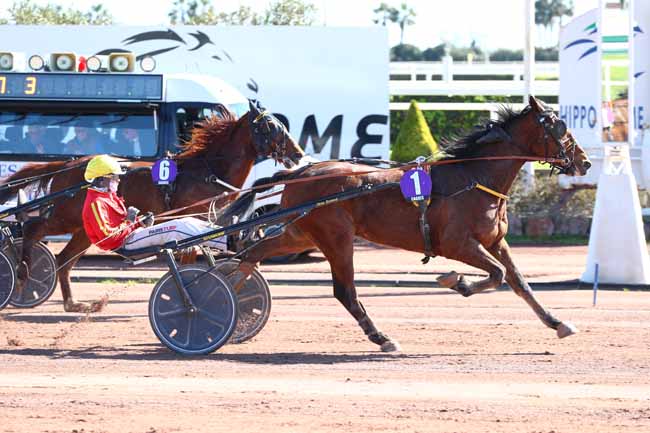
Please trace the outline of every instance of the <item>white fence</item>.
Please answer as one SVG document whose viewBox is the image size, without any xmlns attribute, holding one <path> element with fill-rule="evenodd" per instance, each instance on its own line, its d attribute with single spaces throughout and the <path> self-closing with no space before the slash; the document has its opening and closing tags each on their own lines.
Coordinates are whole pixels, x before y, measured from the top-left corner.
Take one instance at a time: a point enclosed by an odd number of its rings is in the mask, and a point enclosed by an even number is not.
<svg viewBox="0 0 650 433">
<path fill-rule="evenodd" d="M 450 56 L 439 62 L 390 62 L 389 93 L 393 96 L 522 96 L 522 104 L 525 91 L 523 78 L 524 68 L 523 62 L 454 62 Z M 542 97 L 559 95 L 559 62 L 535 62 L 535 80 L 533 84 L 533 94 Z M 446 110 L 453 111 L 476 110 L 493 112 L 497 104 L 487 103 L 465 103 L 438 102 L 434 103 L 420 103 L 422 110 Z M 628 60 L 603 60 L 603 77 L 604 95 L 607 100 L 612 100 L 611 86 L 626 86 L 628 81 L 611 81 L 612 67 L 627 67 Z M 394 103 L 389 104 L 391 110 L 408 110 L 408 103 Z M 493 76 L 499 79 L 481 80 L 472 78 L 481 76 Z"/>
</svg>

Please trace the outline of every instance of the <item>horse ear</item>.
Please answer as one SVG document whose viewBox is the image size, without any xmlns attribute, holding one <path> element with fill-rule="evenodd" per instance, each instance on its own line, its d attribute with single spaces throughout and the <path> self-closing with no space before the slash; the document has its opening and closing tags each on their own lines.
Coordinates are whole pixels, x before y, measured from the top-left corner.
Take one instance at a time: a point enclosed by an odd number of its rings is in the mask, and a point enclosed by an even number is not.
<svg viewBox="0 0 650 433">
<path fill-rule="evenodd" d="M 532 109 L 538 112 L 543 112 L 544 110 L 542 106 L 540 105 L 540 101 L 532 95 L 530 95 L 529 98 L 529 104 Z"/>
<path fill-rule="evenodd" d="M 256 116 L 259 114 L 258 103 L 257 101 L 253 99 L 249 99 L 249 109 L 250 113 Z"/>
<path fill-rule="evenodd" d="M 508 142 L 512 140 L 512 137 L 502 128 L 498 126 L 493 126 L 488 132 L 476 140 L 476 144 L 486 144 L 498 142 L 504 142 L 504 141 Z"/>
</svg>

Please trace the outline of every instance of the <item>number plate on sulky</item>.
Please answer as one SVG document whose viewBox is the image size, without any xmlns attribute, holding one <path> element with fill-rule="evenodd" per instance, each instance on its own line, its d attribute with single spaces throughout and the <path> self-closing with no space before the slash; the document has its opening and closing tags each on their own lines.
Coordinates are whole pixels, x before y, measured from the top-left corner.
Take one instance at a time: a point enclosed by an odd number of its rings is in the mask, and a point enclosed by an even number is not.
<svg viewBox="0 0 650 433">
<path fill-rule="evenodd" d="M 151 171 L 153 182 L 159 185 L 163 185 L 172 183 L 175 179 L 177 175 L 177 167 L 176 163 L 172 160 L 168 159 L 163 159 L 157 161 L 153 166 Z"/>
<path fill-rule="evenodd" d="M 400 186 L 402 193 L 407 200 L 414 201 L 419 201 L 428 199 L 431 193 L 432 187 L 432 182 L 428 173 L 424 170 L 420 168 L 416 168 L 405 172 L 400 181 Z"/>
</svg>

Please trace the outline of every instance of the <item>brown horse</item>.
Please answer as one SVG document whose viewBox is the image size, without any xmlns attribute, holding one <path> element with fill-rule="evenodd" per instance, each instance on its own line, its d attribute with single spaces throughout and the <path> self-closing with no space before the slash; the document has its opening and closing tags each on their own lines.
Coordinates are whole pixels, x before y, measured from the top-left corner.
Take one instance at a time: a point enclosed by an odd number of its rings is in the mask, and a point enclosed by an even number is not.
<svg viewBox="0 0 650 433">
<path fill-rule="evenodd" d="M 457 260 L 486 271 L 489 277 L 472 283 L 454 272 L 438 278 L 439 283 L 467 297 L 500 286 L 505 280 L 515 292 L 527 302 L 545 325 L 556 330 L 560 339 L 577 331 L 572 325 L 557 319 L 541 306 L 521 274 L 514 265 L 508 245 L 504 238 L 507 232 L 506 199 L 473 187 L 476 182 L 502 194 L 507 194 L 524 162 L 520 159 L 463 161 L 432 167 L 433 195 L 425 215 L 430 227 L 430 253 Z M 403 198 L 398 187 L 396 187 L 318 208 L 286 229 L 282 235 L 263 241 L 245 254 L 239 270 L 245 275 L 258 263 L 266 257 L 297 252 L 315 246 L 320 249 L 330 263 L 335 297 L 345 306 L 371 341 L 386 351 L 398 350 L 398 343 L 379 331 L 358 299 L 354 283 L 353 242 L 356 236 L 381 244 L 417 252 L 426 252 L 425 241 L 420 229 L 418 209 Z M 562 158 L 557 168 L 570 175 L 585 175 L 591 164 L 586 155 L 566 129 L 566 125 L 539 101 L 531 97 L 529 106 L 520 113 L 504 110 L 499 121 L 446 146 L 446 159 L 483 158 L 493 156 L 533 157 L 537 159 Z M 282 207 L 286 208 L 327 195 L 369 184 L 374 185 L 400 181 L 403 172 L 399 170 L 383 170 L 361 165 L 338 162 L 323 162 L 290 173 L 282 172 L 270 180 L 305 179 L 325 175 L 326 179 L 287 184 L 282 195 Z M 255 195 L 251 192 L 241 196 L 226 212 L 227 217 L 248 206 Z M 353 175 L 371 170 L 370 174 Z M 261 179 L 260 185 L 269 182 Z"/>
<path fill-rule="evenodd" d="M 153 183 L 149 167 L 132 170 L 122 177 L 119 192 L 124 198 L 127 206 L 135 206 L 143 212 L 150 211 L 157 214 L 167 210 L 186 206 L 222 193 L 225 189 L 216 180 L 220 180 L 238 188 L 242 186 L 256 159 L 262 156 L 271 156 L 289 168 L 305 154 L 295 141 L 290 137 L 283 124 L 256 104 L 251 103 L 249 112 L 239 119 L 225 108 L 221 107 L 221 114 L 207 119 L 198 125 L 192 132 L 192 138 L 183 151 L 175 157 L 179 172 L 172 190 L 166 194 Z M 72 197 L 57 201 L 49 218 L 32 220 L 25 225 L 23 232 L 23 258 L 18 270 L 20 286 L 26 281 L 31 260 L 30 253 L 35 242 L 48 235 L 72 234 L 72 239 L 57 257 L 58 276 L 63 296 L 65 311 L 72 312 L 96 311 L 104 304 L 100 300 L 90 304 L 75 302 L 71 294 L 69 273 L 83 253 L 91 244 L 84 231 L 81 216 L 85 195 L 85 190 Z M 83 173 L 90 156 L 74 161 L 28 165 L 7 179 L 5 183 L 39 175 L 41 183 L 48 183 L 52 178 L 51 192 L 59 191 L 83 182 Z M 0 192 L 0 202 L 5 202 L 17 187 Z M 192 212 L 206 211 L 209 205 L 205 204 L 187 209 Z"/>
</svg>

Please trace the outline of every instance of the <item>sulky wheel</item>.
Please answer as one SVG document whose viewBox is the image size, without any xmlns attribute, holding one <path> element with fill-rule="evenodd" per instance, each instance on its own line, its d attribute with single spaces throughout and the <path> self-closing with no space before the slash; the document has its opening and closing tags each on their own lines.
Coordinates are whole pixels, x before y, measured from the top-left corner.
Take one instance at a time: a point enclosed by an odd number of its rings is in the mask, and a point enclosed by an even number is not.
<svg viewBox="0 0 650 433">
<path fill-rule="evenodd" d="M 217 262 L 215 266 L 215 270 L 224 275 L 233 287 L 237 297 L 238 315 L 238 321 L 237 326 L 231 338 L 231 343 L 242 343 L 249 340 L 258 334 L 266 324 L 269 318 L 271 309 L 271 295 L 268 283 L 259 271 L 256 268 L 247 280 L 241 281 L 241 274 L 237 269 L 238 265 L 240 261 L 236 259 L 224 259 Z"/>
<path fill-rule="evenodd" d="M 153 331 L 162 343 L 172 350 L 182 354 L 191 355 L 205 354 L 215 351 L 229 340 L 237 324 L 236 298 L 230 285 L 224 277 L 215 272 L 207 272 L 204 266 L 192 264 L 178 267 L 178 271 L 196 309 L 193 314 L 185 304 L 171 271 L 165 274 L 154 287 L 149 303 L 149 318 Z"/>
<path fill-rule="evenodd" d="M 0 310 L 2 310 L 9 302 L 12 296 L 16 282 L 14 264 L 1 250 L 0 252 Z"/>
<path fill-rule="evenodd" d="M 28 279 L 20 294 L 16 289 L 10 300 L 10 305 L 20 308 L 32 308 L 37 306 L 48 300 L 56 288 L 57 280 L 57 268 L 56 259 L 46 245 L 39 241 L 33 245 L 31 256 L 31 262 Z M 17 264 L 21 261 L 23 240 L 21 238 L 15 238 L 13 248 L 8 242 L 2 250 Z"/>
</svg>

